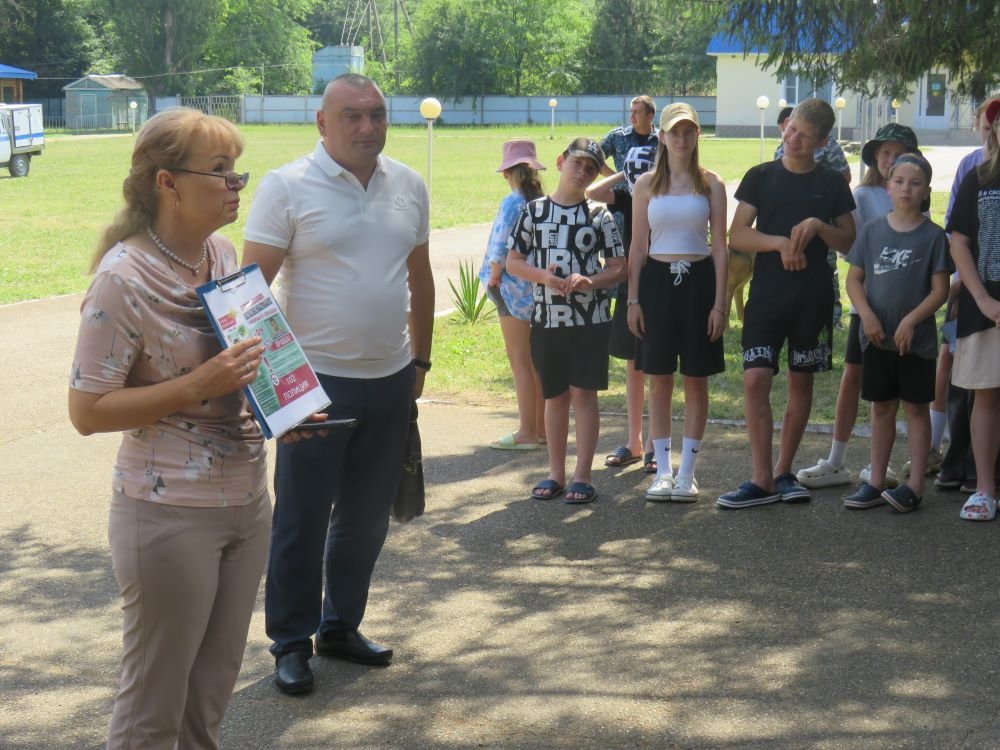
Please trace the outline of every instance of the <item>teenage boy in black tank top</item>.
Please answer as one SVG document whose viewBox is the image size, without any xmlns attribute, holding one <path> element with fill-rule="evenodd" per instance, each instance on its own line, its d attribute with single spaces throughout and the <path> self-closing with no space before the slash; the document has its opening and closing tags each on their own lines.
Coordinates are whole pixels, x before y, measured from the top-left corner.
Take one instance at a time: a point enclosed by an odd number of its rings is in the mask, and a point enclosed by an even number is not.
<svg viewBox="0 0 1000 750">
<path fill-rule="evenodd" d="M 832 369 L 832 270 L 826 260 L 829 248 L 847 252 L 856 235 L 851 214 L 855 204 L 848 185 L 840 174 L 815 163 L 813 152 L 824 144 L 836 117 L 828 103 L 813 98 L 797 105 L 783 134 L 784 157 L 750 168 L 736 192 L 739 203 L 730 229 L 731 248 L 757 254 L 742 334 L 745 410 L 753 463 L 752 480 L 718 498 L 720 507 L 739 508 L 776 502 L 801 502 L 810 499 L 809 491 L 796 481 L 791 465 L 810 415 L 814 374 Z M 788 401 L 783 422 L 778 459 L 772 466 L 773 415 L 770 404 L 771 383 L 779 370 L 779 354 L 788 341 Z"/>
</svg>

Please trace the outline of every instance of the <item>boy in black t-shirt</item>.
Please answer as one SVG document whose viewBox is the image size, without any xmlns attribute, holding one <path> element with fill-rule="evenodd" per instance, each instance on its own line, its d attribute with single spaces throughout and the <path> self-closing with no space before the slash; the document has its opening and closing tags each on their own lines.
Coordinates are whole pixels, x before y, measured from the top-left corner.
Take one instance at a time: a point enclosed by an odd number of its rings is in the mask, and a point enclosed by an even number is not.
<svg viewBox="0 0 1000 750">
<path fill-rule="evenodd" d="M 796 481 L 791 465 L 810 415 L 814 373 L 832 369 L 832 270 L 826 259 L 829 248 L 847 253 L 856 235 L 851 213 L 855 206 L 848 184 L 839 173 L 815 163 L 813 152 L 824 144 L 836 118 L 830 105 L 818 99 L 809 99 L 796 106 L 783 133 L 784 156 L 779 160 L 761 164 L 748 170 L 735 195 L 739 202 L 730 230 L 730 244 L 733 249 L 757 253 L 742 334 L 745 412 L 753 462 L 752 480 L 717 499 L 722 508 L 740 508 L 776 502 L 801 502 L 810 499 L 809 491 Z M 788 347 L 788 400 L 783 422 L 778 459 L 772 467 L 773 414 L 769 402 L 773 378 L 779 369 L 779 354 L 787 339 Z"/>
<path fill-rule="evenodd" d="M 532 359 L 540 379 L 545 400 L 545 424 L 551 475 L 533 488 L 532 498 L 551 499 L 565 492 L 565 502 L 583 503 L 595 500 L 597 492 L 590 482 L 599 429 L 597 391 L 608 388 L 608 338 L 611 326 L 611 290 L 626 277 L 624 250 L 614 219 L 604 207 L 591 208 L 585 198 L 585 189 L 594 181 L 605 158 L 599 144 L 587 138 L 576 138 L 557 159 L 559 185 L 551 195 L 527 203 L 508 240 L 507 272 L 534 283 L 530 338 Z M 572 403 L 576 420 L 577 461 L 572 484 L 564 489 L 569 412 Z"/>
</svg>

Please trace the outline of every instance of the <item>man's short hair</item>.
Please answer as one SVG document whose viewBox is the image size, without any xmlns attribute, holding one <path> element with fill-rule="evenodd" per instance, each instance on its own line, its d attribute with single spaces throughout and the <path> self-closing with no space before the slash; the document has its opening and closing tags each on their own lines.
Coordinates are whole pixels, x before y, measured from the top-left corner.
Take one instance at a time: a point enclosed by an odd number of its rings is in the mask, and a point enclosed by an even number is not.
<svg viewBox="0 0 1000 750">
<path fill-rule="evenodd" d="M 815 127 L 817 131 L 817 135 L 820 140 L 827 138 L 835 123 L 836 117 L 833 109 L 829 103 L 817 98 L 811 98 L 800 103 L 793 109 L 792 117 L 801 118 Z"/>
<path fill-rule="evenodd" d="M 361 74 L 352 72 L 346 72 L 338 75 L 329 81 L 324 90 L 324 97 L 331 87 L 336 84 L 342 83 L 356 89 L 374 88 L 382 99 L 385 100 L 385 96 L 376 82 L 369 78 Z"/>
<path fill-rule="evenodd" d="M 789 106 L 786 106 L 779 111 L 777 118 L 777 123 L 780 127 L 791 115 L 793 111 L 793 107 Z"/>
<path fill-rule="evenodd" d="M 633 98 L 630 103 L 630 106 L 638 102 L 638 103 L 642 103 L 648 114 L 655 114 L 656 110 L 656 106 L 654 101 L 649 95 L 640 95 Z"/>
</svg>

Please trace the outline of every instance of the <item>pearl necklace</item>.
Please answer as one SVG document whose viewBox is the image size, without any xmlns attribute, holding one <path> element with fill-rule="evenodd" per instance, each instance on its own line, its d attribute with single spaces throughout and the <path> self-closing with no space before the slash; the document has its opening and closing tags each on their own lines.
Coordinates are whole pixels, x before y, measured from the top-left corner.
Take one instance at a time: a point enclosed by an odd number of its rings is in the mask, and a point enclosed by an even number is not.
<svg viewBox="0 0 1000 750">
<path fill-rule="evenodd" d="M 208 251 L 207 242 L 203 242 L 201 259 L 195 264 L 191 264 L 179 257 L 167 248 L 151 227 L 147 227 L 148 234 L 152 241 L 162 254 L 172 261 L 196 274 L 205 263 L 208 256 Z"/>
</svg>

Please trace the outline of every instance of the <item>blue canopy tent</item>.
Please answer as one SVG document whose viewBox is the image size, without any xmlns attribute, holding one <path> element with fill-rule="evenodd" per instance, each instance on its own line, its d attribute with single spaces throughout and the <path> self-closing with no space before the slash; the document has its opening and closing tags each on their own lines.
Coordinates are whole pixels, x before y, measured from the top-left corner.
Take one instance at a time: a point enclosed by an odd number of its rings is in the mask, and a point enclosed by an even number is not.
<svg viewBox="0 0 1000 750">
<path fill-rule="evenodd" d="M 0 63 L 0 103 L 21 103 L 23 99 L 23 80 L 36 80 L 37 74 L 33 72 Z"/>
</svg>

